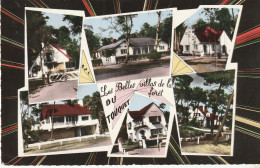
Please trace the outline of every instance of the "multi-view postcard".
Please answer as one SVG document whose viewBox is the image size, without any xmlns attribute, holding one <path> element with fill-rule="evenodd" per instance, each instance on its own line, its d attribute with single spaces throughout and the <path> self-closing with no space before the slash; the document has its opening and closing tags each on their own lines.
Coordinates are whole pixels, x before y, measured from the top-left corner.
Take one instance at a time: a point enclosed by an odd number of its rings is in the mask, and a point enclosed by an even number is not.
<svg viewBox="0 0 260 168">
<path fill-rule="evenodd" d="M 173 36 L 172 30 L 172 26 L 174 9 L 168 9 L 166 10 L 159 10 L 144 12 L 133 13 L 95 17 L 88 17 L 84 19 L 84 28 L 89 50 L 89 55 L 91 58 L 96 80 L 99 83 L 128 80 L 133 79 L 140 79 L 149 77 L 170 76 L 170 61 Z"/>
<path fill-rule="evenodd" d="M 79 91 L 78 99 L 72 99 L 66 100 L 32 104 L 28 104 L 28 90 L 22 91 L 19 92 L 20 105 L 19 114 L 20 124 L 21 128 L 20 132 L 21 136 L 20 143 L 20 155 L 27 156 L 60 154 L 69 153 L 78 153 L 98 151 L 106 151 L 111 147 L 112 143 L 106 122 L 103 107 L 98 89 L 96 84 L 90 84 L 92 85 L 79 86 Z"/>
<path fill-rule="evenodd" d="M 78 75 L 80 55 L 82 26 L 83 22 L 84 12 L 76 12 L 76 15 L 71 12 L 56 12 L 53 10 L 41 10 L 33 8 L 27 8 L 26 12 L 26 41 L 27 69 L 26 69 L 28 80 L 29 94 L 29 104 L 57 100 L 63 100 L 77 98 Z"/>
</svg>

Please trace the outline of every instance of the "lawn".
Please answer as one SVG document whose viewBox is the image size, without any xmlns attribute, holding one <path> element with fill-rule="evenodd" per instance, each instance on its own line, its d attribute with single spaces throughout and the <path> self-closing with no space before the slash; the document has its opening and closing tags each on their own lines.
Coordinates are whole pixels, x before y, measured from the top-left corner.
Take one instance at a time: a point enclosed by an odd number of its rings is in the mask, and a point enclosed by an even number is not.
<svg viewBox="0 0 260 168">
<path fill-rule="evenodd" d="M 131 150 L 135 149 L 139 147 L 138 142 L 130 142 L 132 143 L 128 143 L 122 144 L 122 147 L 127 150 Z"/>
</svg>

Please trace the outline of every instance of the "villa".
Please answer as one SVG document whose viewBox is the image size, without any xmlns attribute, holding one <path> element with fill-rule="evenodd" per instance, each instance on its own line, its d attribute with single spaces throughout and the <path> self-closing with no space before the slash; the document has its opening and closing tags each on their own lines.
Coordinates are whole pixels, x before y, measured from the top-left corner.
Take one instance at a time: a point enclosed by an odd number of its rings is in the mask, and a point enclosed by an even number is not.
<svg viewBox="0 0 260 168">
<path fill-rule="evenodd" d="M 41 135 L 41 139 L 46 140 L 50 139 L 50 133 L 53 127 L 53 138 L 56 139 L 61 139 L 82 136 L 97 134 L 97 135 L 100 134 L 99 127 L 99 123 L 98 119 L 92 119 L 92 115 L 91 117 L 92 112 L 86 108 L 81 104 L 67 105 L 69 104 L 43 104 L 40 119 L 40 123 L 38 124 L 32 125 L 31 130 L 34 131 L 40 130 L 44 132 Z"/>
<path fill-rule="evenodd" d="M 139 111 L 128 111 L 127 116 L 126 123 L 127 121 L 127 129 L 128 139 L 130 139 L 135 142 L 144 139 L 150 139 L 154 138 L 158 136 L 166 136 L 167 130 L 167 124 L 165 119 L 164 114 L 160 108 L 154 103 L 150 103 Z"/>
<path fill-rule="evenodd" d="M 196 29 L 192 30 L 189 28 L 186 29 L 182 38 L 180 44 L 183 48 L 182 54 L 193 55 L 204 56 L 218 54 L 224 55 L 228 55 L 228 54 L 231 50 L 232 43 L 225 31 L 218 31 L 208 26 L 207 27 L 195 28 Z"/>
<path fill-rule="evenodd" d="M 68 57 L 66 50 L 62 49 L 56 45 L 54 44 L 50 44 L 43 50 L 42 50 L 38 57 L 34 60 L 32 65 L 29 70 L 29 77 L 32 78 L 41 78 L 42 76 L 42 72 L 41 67 L 43 64 L 43 73 L 45 74 L 49 72 L 55 72 L 61 70 L 66 70 L 70 63 L 72 59 L 69 55 Z M 43 60 L 41 60 L 41 55 L 43 56 Z"/>
</svg>

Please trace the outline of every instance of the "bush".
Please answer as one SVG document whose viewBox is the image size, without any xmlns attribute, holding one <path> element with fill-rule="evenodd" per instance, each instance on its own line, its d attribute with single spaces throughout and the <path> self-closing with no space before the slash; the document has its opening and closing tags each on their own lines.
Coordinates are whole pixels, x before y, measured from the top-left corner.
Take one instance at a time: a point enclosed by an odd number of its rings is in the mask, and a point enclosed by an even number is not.
<svg viewBox="0 0 260 168">
<path fill-rule="evenodd" d="M 181 127 L 180 128 L 180 137 L 185 138 L 189 137 L 193 137 L 203 135 L 205 134 L 201 131 L 197 130 L 195 130 L 195 129 L 183 126 Z"/>
<path fill-rule="evenodd" d="M 195 119 L 193 119 L 190 121 L 189 121 L 188 125 L 199 128 L 200 126 L 199 122 L 194 118 Z"/>
<path fill-rule="evenodd" d="M 161 58 L 161 53 L 159 53 L 155 50 L 153 50 L 148 54 L 148 58 L 151 60 L 157 60 Z"/>
<path fill-rule="evenodd" d="M 93 67 L 94 67 L 102 65 L 102 60 L 100 59 L 93 59 L 92 62 Z"/>
<path fill-rule="evenodd" d="M 222 54 L 221 53 L 217 53 L 218 58 L 221 59 Z"/>
</svg>

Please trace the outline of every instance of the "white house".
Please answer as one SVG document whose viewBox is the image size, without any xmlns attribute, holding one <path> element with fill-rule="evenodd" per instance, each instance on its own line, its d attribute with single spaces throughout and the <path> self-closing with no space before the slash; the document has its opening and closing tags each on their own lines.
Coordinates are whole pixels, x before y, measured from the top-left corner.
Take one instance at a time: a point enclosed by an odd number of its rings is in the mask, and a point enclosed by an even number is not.
<svg viewBox="0 0 260 168">
<path fill-rule="evenodd" d="M 50 71 L 53 72 L 60 70 L 65 70 L 66 68 L 66 63 L 73 59 L 72 58 L 68 56 L 66 50 L 62 49 L 56 45 L 55 44 L 51 44 L 46 47 L 45 46 L 45 50 L 42 50 L 38 57 L 34 60 L 32 65 L 29 70 L 29 77 L 34 78 L 40 78 L 42 77 L 41 64 L 41 54 L 43 57 L 43 68 L 44 74 L 45 74 Z"/>
<path fill-rule="evenodd" d="M 158 134 L 159 135 L 162 136 L 166 136 L 167 130 L 167 124 L 165 119 L 164 114 L 161 110 L 156 104 L 152 103 L 151 103 L 138 111 L 128 111 L 126 120 L 127 128 L 128 139 L 130 139 L 133 141 L 138 141 L 144 139 L 142 138 L 149 139 L 156 138 Z"/>
<path fill-rule="evenodd" d="M 92 119 L 92 115 L 91 117 L 92 112 L 86 108 L 79 104 L 70 105 L 66 104 L 55 104 L 55 106 L 52 104 L 43 104 L 42 106 L 42 110 L 40 118 L 40 124 L 38 124 L 32 125 L 31 130 L 34 131 L 40 130 L 43 131 L 42 138 L 43 139 L 48 139 L 53 123 L 54 134 L 53 132 L 53 137 L 56 139 L 60 139 L 87 135 L 100 134 L 99 127 L 99 123 L 98 119 Z M 53 117 L 53 122 L 52 120 Z"/>
<path fill-rule="evenodd" d="M 195 111 L 191 105 L 189 108 L 189 112 L 190 114 L 188 118 L 189 120 L 190 121 L 194 119 L 200 123 L 200 126 L 205 127 L 210 127 L 210 122 L 213 116 L 213 114 L 208 111 L 209 110 L 204 107 L 206 106 L 202 106 L 195 108 Z M 214 125 L 220 125 L 219 118 L 220 117 L 216 114 L 215 116 Z"/>
<path fill-rule="evenodd" d="M 227 55 L 231 50 L 232 43 L 225 31 L 217 31 L 212 28 L 208 26 L 207 27 L 197 28 L 193 30 L 189 28 L 186 29 L 182 38 L 180 44 L 183 48 L 182 54 L 196 55 L 203 56 L 216 54 L 220 53 L 223 55 Z"/>
<path fill-rule="evenodd" d="M 133 55 L 146 54 L 152 52 L 150 51 L 154 49 L 155 41 L 155 39 L 148 37 L 144 37 L 140 38 L 131 38 L 130 41 L 129 51 L 129 55 Z M 99 58 L 105 57 L 104 59 L 108 59 L 110 58 L 106 58 L 106 54 L 109 51 L 107 50 L 112 50 L 113 52 L 112 57 L 115 57 L 126 56 L 127 52 L 127 50 L 126 39 L 122 39 L 118 41 L 117 41 L 114 39 L 111 44 L 103 46 L 96 51 L 99 53 L 97 56 Z M 169 51 L 169 45 L 161 40 L 159 40 L 159 44 L 156 51 L 161 52 Z M 115 61 L 115 58 L 111 58 L 114 59 Z"/>
</svg>

